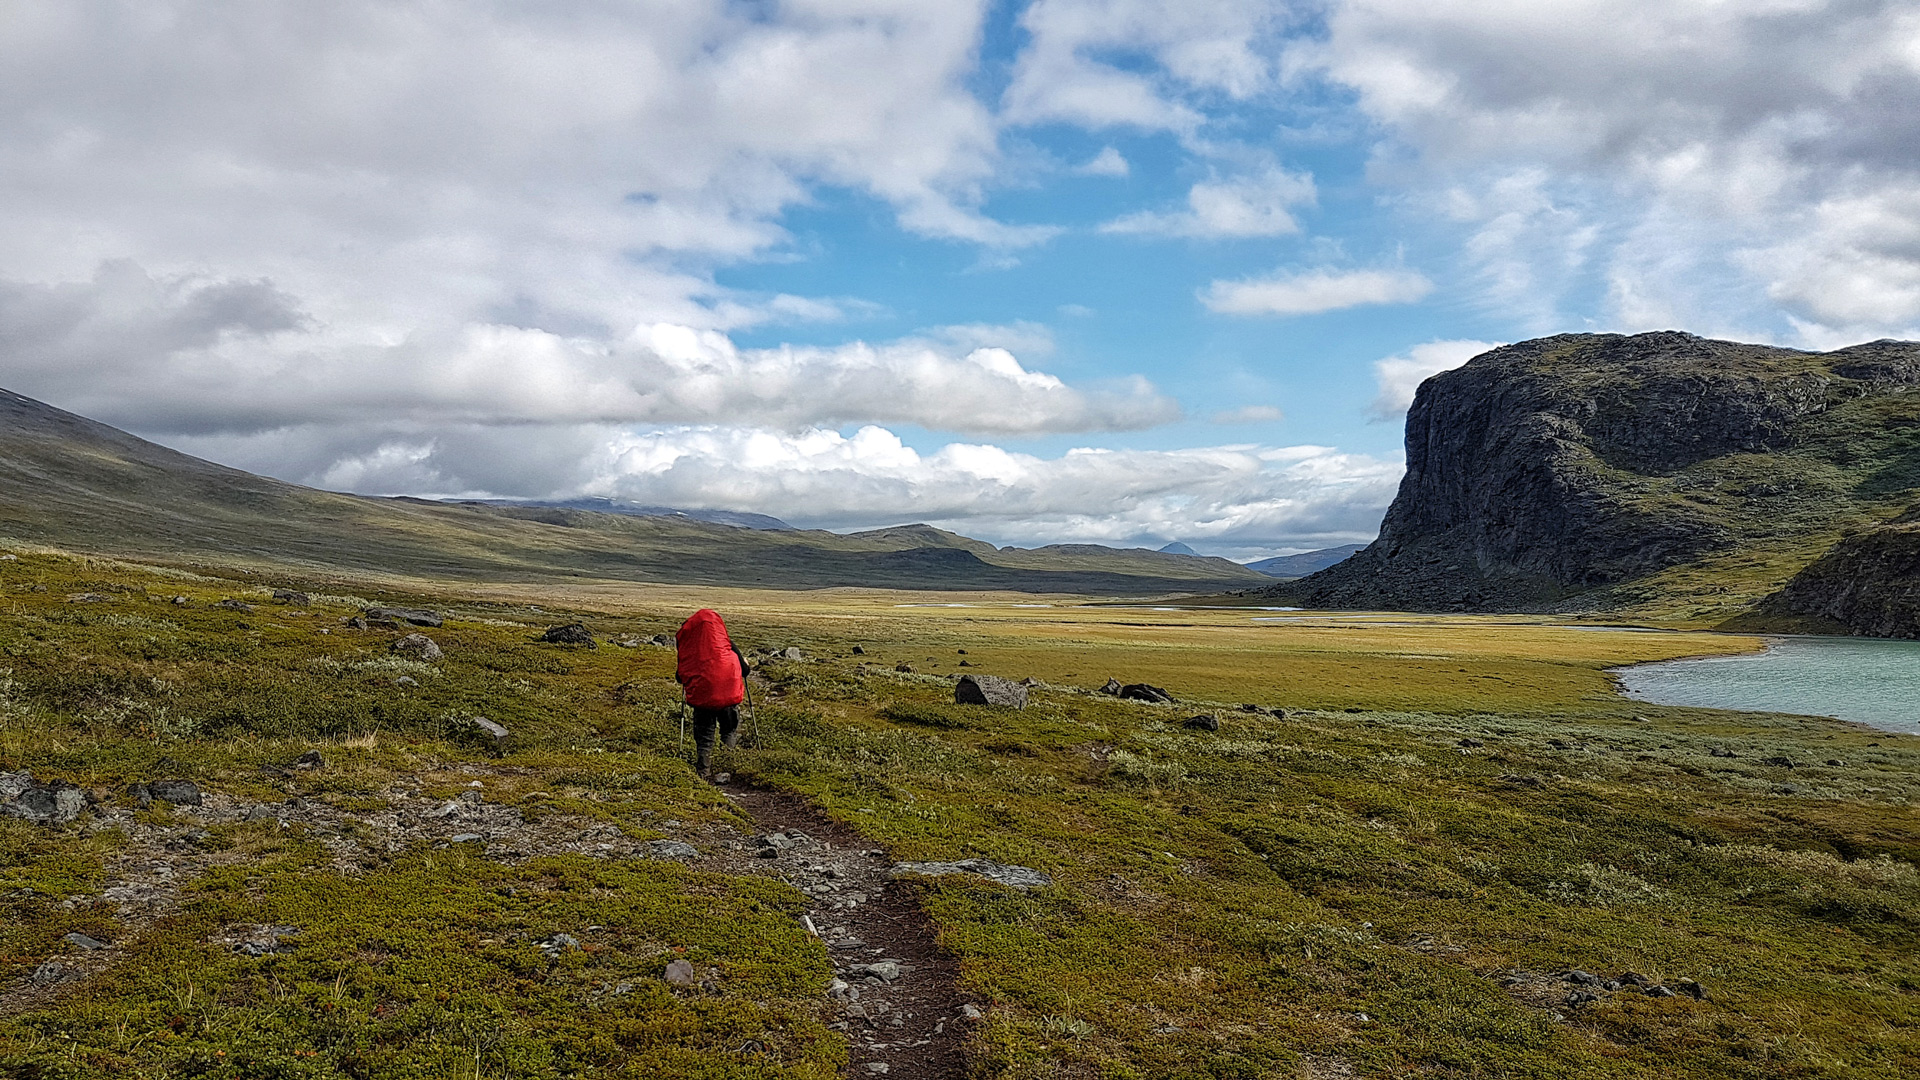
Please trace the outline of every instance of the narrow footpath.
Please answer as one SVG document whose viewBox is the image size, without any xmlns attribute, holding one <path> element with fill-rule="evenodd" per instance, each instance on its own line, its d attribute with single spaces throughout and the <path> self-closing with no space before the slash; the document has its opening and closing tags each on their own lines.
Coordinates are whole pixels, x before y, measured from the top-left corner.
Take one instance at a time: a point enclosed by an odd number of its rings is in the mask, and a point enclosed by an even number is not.
<svg viewBox="0 0 1920 1080">
<path fill-rule="evenodd" d="M 756 832 L 749 840 L 715 838 L 710 847 L 727 872 L 775 878 L 789 883 L 814 899 L 807 917 L 829 950 L 837 975 L 829 989 L 834 1028 L 847 1034 L 852 1050 L 849 1077 L 915 1080 L 950 1080 L 964 1075 L 963 1045 L 968 1028 L 980 1018 L 980 1009 L 958 990 L 956 962 L 940 949 L 930 923 L 907 887 L 890 877 L 891 857 L 854 831 L 829 819 L 799 796 L 727 782 L 720 789 L 755 822 Z"/>
</svg>

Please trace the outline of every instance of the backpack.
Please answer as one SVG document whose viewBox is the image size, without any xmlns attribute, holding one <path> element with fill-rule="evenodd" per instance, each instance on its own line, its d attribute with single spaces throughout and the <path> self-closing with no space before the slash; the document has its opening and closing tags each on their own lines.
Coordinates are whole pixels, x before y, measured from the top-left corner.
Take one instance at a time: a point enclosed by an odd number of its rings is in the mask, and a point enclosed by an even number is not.
<svg viewBox="0 0 1920 1080">
<path fill-rule="evenodd" d="M 709 609 L 702 609 L 687 619 L 677 634 L 677 662 L 676 679 L 683 685 L 685 702 L 697 708 L 719 709 L 740 705 L 745 698 L 745 685 L 740 656 L 734 649 L 720 615 Z"/>
</svg>

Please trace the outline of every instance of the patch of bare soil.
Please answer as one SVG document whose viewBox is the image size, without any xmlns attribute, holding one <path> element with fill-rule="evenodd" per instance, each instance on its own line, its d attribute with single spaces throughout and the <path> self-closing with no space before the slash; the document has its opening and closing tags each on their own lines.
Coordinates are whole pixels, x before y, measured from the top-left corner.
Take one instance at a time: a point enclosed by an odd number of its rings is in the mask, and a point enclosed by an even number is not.
<svg viewBox="0 0 1920 1080">
<path fill-rule="evenodd" d="M 829 990 L 833 1027 L 846 1033 L 853 1050 L 849 1076 L 941 1080 L 963 1076 L 965 1032 L 981 1013 L 958 989 L 956 961 L 939 947 L 934 930 L 909 888 L 889 876 L 893 863 L 886 852 L 797 796 L 728 783 L 721 788 L 755 823 L 759 832 L 747 839 L 722 838 L 711 845 L 727 872 L 773 877 L 788 882 L 814 899 L 807 918 L 829 949 L 837 975 Z"/>
</svg>

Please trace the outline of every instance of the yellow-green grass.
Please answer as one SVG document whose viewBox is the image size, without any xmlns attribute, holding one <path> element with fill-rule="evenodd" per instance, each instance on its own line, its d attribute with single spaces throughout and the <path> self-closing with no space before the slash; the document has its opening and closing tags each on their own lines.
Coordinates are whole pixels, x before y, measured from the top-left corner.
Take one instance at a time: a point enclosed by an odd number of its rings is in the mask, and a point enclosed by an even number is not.
<svg viewBox="0 0 1920 1080">
<path fill-rule="evenodd" d="M 649 838 L 662 820 L 740 821 L 675 758 L 670 650 L 548 647 L 530 640 L 542 626 L 578 615 L 605 635 L 666 632 L 695 606 L 718 606 L 746 646 L 800 646 L 809 659 L 763 663 L 758 714 L 766 745 L 726 756 L 736 773 L 802 793 L 900 858 L 990 857 L 1047 871 L 1056 884 L 1027 894 L 959 877 L 923 881 L 922 898 L 969 991 L 989 1006 L 972 1044 L 978 1077 L 1265 1077 L 1353 1070 L 1361 1076 L 1892 1077 L 1920 1073 L 1920 824 L 1915 740 L 1816 719 L 1642 706 L 1612 695 L 1605 668 L 1641 660 L 1754 647 L 1750 637 L 1595 631 L 1545 621 L 1343 617 L 1084 606 L 1071 598 L 668 590 L 587 581 L 558 588 L 339 582 L 338 591 L 445 607 L 447 658 L 401 693 L 381 662 L 387 636 L 337 631 L 350 597 L 316 598 L 302 618 L 264 600 L 252 616 L 205 606 L 248 586 L 34 553 L 0 567 L 0 666 L 6 674 L 0 764 L 107 789 L 165 768 L 242 799 L 285 796 L 258 768 L 319 745 L 330 766 L 296 782 L 305 797 L 368 810 L 396 777 L 449 796 L 472 765 L 495 771 L 487 796 L 527 812 L 593 818 Z M 347 872 L 321 864 L 309 838 L 246 825 L 212 838 L 249 859 L 191 885 L 180 916 L 137 935 L 103 989 L 0 1022 L 0 1071 L 39 1076 L 824 1075 L 846 1058 L 809 1003 L 826 984 L 825 952 L 792 926 L 798 897 L 780 887 L 650 864 L 560 859 L 514 867 L 420 847 Z M 1 975 L 15 981 L 72 929 L 118 938 L 111 912 L 59 902 L 98 889 L 117 837 L 53 834 L 10 822 L 0 829 Z M 1624 994 L 1579 1007 L 1504 987 L 1502 974 L 1523 971 L 1522 990 L 1567 967 L 1701 982 L 1711 1001 Z M 647 992 L 610 1001 L 591 992 L 612 979 L 652 979 L 677 945 L 729 973 L 712 1003 Z M 220 925 L 280 921 L 307 926 L 278 980 L 206 943 Z M 947 677 L 966 670 L 1043 680 L 1025 712 L 954 706 Z M 544 967 L 531 940 L 585 919 L 619 930 L 602 951 Z M 505 720 L 520 742 L 503 760 L 454 739 L 450 718 L 476 712 Z M 1123 703 L 1088 691 L 1110 676 L 1166 686 L 1182 706 Z M 1218 734 L 1181 728 L 1201 708 L 1221 718 Z M 749 1037 L 775 1048 L 769 1060 L 732 1054 Z M 1284 719 L 1232 709 L 1241 700 L 1291 710 Z"/>
</svg>

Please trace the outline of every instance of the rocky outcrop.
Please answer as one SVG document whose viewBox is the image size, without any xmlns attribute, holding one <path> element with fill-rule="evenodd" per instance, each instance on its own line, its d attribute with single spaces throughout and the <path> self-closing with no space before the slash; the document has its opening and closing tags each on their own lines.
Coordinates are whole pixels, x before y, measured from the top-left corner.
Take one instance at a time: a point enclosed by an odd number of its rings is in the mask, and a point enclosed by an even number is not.
<svg viewBox="0 0 1920 1080">
<path fill-rule="evenodd" d="M 1608 590 L 1687 563 L 1734 551 L 1756 539 L 1825 531 L 1871 502 L 1869 470 L 1910 464 L 1913 449 L 1882 438 L 1890 417 L 1920 416 L 1920 344 L 1881 341 L 1823 355 L 1665 332 L 1636 335 L 1560 335 L 1495 349 L 1423 383 L 1406 420 L 1407 471 L 1374 544 L 1341 564 L 1263 593 L 1303 606 L 1416 610 L 1566 610 L 1604 606 Z"/>
<path fill-rule="evenodd" d="M 1808 566 L 1759 607 L 1763 615 L 1805 617 L 1851 634 L 1890 638 L 1920 638 L 1920 523 L 1890 525 L 1841 540 L 1827 555 Z"/>
</svg>

